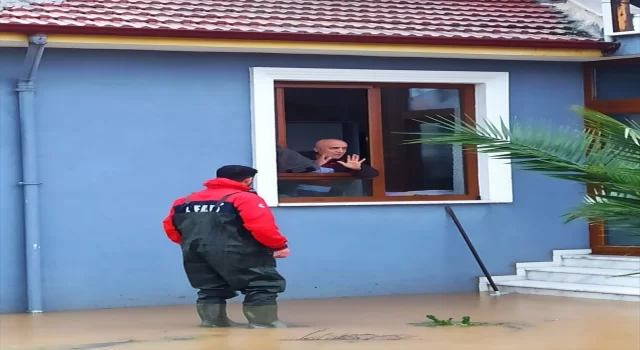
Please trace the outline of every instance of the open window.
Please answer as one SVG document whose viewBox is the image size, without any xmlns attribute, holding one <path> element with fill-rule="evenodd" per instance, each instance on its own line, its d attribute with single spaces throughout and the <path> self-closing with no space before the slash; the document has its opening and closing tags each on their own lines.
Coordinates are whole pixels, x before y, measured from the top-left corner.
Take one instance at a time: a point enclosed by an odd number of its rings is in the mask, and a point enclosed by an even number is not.
<svg viewBox="0 0 640 350">
<path fill-rule="evenodd" d="M 345 158 L 334 161 L 333 165 L 319 164 L 300 172 L 279 171 L 277 177 L 279 201 L 284 203 L 309 202 L 354 202 L 480 200 L 477 155 L 471 147 L 444 145 L 407 145 L 404 141 L 418 137 L 407 133 L 424 132 L 448 132 L 430 117 L 441 116 L 457 122 L 475 121 L 475 85 L 469 84 L 366 83 L 298 82 L 275 81 L 276 133 L 278 145 L 302 156 L 312 162 L 316 161 L 319 150 L 315 148 L 317 141 L 327 139 L 340 140 L 347 144 L 346 156 L 354 154 L 366 159 L 361 168 L 371 168 L 375 171 L 357 171 L 334 163 L 345 162 Z"/>
</svg>

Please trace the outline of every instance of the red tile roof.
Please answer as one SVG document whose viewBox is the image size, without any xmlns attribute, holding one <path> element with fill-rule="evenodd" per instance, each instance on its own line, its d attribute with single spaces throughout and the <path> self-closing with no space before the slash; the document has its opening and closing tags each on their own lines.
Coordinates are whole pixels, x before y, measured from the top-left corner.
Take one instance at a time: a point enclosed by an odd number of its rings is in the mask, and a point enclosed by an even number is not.
<svg viewBox="0 0 640 350">
<path fill-rule="evenodd" d="M 144 35 L 155 36 L 301 40 L 441 44 L 447 43 L 451 45 L 530 46 L 536 42 L 550 47 L 605 48 L 609 45 L 578 31 L 565 15 L 549 6 L 533 0 L 226 0 L 54 0 L 49 2 L 41 0 L 26 6 L 10 5 L 0 9 L 0 31 L 89 34 L 122 35 Z M 22 1 L 12 0 L 14 4 Z"/>
</svg>

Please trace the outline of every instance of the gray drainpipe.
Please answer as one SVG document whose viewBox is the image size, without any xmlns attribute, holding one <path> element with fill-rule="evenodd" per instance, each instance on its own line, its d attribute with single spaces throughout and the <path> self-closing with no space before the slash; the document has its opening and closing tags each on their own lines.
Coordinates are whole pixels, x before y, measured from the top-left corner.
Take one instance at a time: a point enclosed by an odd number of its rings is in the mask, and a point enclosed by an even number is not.
<svg viewBox="0 0 640 350">
<path fill-rule="evenodd" d="M 21 135 L 22 161 L 22 181 L 17 184 L 23 186 L 24 206 L 24 215 L 27 281 L 28 312 L 39 313 L 43 312 L 42 277 L 40 246 L 39 186 L 37 166 L 35 93 L 35 77 L 38 70 L 47 40 L 46 35 L 34 35 L 29 37 L 29 44 L 24 62 L 24 72 L 17 84 L 17 88 L 19 104 L 19 115 Z"/>
</svg>

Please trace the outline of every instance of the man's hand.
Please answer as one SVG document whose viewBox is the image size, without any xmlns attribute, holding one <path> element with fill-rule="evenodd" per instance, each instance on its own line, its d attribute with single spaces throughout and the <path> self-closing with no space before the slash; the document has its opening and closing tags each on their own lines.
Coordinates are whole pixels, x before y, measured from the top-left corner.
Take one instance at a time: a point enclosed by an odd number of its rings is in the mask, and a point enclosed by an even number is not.
<svg viewBox="0 0 640 350">
<path fill-rule="evenodd" d="M 354 170 L 361 170 L 361 167 L 362 163 L 367 159 L 365 158 L 364 158 L 360 160 L 359 155 L 355 155 L 348 156 L 347 155 L 346 162 L 338 161 L 338 163 L 349 169 Z"/>
<path fill-rule="evenodd" d="M 274 258 L 286 258 L 290 255 L 290 251 L 289 248 L 284 248 L 286 249 L 279 250 L 274 252 Z"/>
<path fill-rule="evenodd" d="M 331 156 L 320 154 L 316 160 L 316 164 L 320 167 L 321 167 L 328 162 L 332 160 L 332 157 L 329 157 Z"/>
</svg>

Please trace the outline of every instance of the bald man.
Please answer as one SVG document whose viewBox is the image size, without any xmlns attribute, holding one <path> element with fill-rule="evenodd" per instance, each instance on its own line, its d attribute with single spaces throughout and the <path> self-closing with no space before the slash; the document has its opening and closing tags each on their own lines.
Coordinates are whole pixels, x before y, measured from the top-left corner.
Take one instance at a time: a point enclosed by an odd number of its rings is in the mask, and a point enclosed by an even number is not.
<svg viewBox="0 0 640 350">
<path fill-rule="evenodd" d="M 317 141 L 313 150 L 315 154 L 315 162 L 322 169 L 331 169 L 331 172 L 340 173 L 350 172 L 356 177 L 368 179 L 376 177 L 380 174 L 376 169 L 364 164 L 365 158 L 361 159 L 358 154 L 347 155 L 348 145 L 345 141 L 336 139 L 323 139 Z"/>
</svg>

